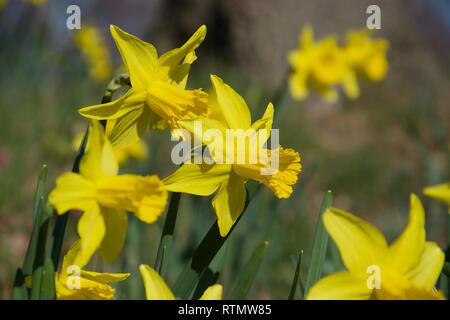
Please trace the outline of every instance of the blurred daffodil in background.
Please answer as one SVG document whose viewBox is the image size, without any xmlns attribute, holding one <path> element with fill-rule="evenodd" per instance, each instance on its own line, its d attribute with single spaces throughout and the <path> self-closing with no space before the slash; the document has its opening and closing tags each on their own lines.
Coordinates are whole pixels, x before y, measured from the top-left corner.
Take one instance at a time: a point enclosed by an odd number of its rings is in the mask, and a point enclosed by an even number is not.
<svg viewBox="0 0 450 320">
<path fill-rule="evenodd" d="M 411 195 L 408 225 L 401 235 L 389 246 L 382 233 L 372 225 L 353 215 L 338 209 L 328 209 L 323 216 L 324 226 L 335 242 L 339 250 L 343 261 L 348 271 L 338 272 L 324 277 L 312 287 L 308 294 L 308 299 L 415 299 L 419 300 L 430 299 L 444 299 L 443 294 L 434 288 L 443 266 L 445 257 L 443 252 L 435 242 L 426 242 L 425 227 L 425 212 L 419 199 L 416 195 Z M 376 272 L 374 268 L 380 271 Z"/>
<path fill-rule="evenodd" d="M 109 50 L 99 29 L 93 25 L 83 24 L 82 28 L 76 32 L 74 39 L 75 44 L 82 54 L 87 64 L 90 76 L 95 80 L 101 82 L 105 81 L 110 78 L 112 71 L 112 63 Z"/>
<path fill-rule="evenodd" d="M 148 157 L 148 148 L 143 140 L 139 140 L 134 143 L 130 145 L 120 148 L 113 147 L 115 157 L 119 165 L 126 163 L 130 158 L 136 159 L 138 161 L 145 161 Z M 78 149 L 82 142 L 84 136 L 84 132 L 78 132 L 74 137 L 72 141 L 72 146 L 74 150 L 78 150 Z"/>
<path fill-rule="evenodd" d="M 237 219 L 244 209 L 246 198 L 245 184 L 247 180 L 254 180 L 264 184 L 270 188 L 278 198 L 288 198 L 293 190 L 292 186 L 296 183 L 301 169 L 300 156 L 295 150 L 279 147 L 275 150 L 263 149 L 263 145 L 269 137 L 272 126 L 274 110 L 270 102 L 262 118 L 252 123 L 250 111 L 245 101 L 238 93 L 216 76 L 210 76 L 214 89 L 214 99 L 210 98 L 211 118 L 201 117 L 195 120 L 179 122 L 186 129 L 195 134 L 195 121 L 201 121 L 204 130 L 212 129 L 219 130 L 222 138 L 227 136 L 226 129 L 242 130 L 254 129 L 256 133 L 260 130 L 265 129 L 268 135 L 262 143 L 255 148 L 251 147 L 248 142 L 245 146 L 245 162 L 237 163 L 235 155 L 223 154 L 224 149 L 211 148 L 211 155 L 214 160 L 221 159 L 214 164 L 184 164 L 176 172 L 163 180 L 169 191 L 186 193 L 203 196 L 208 196 L 215 193 L 212 203 L 217 216 L 219 229 L 222 236 L 226 236 Z M 270 168 L 270 152 L 278 152 L 279 162 L 279 167 L 275 172 L 263 175 L 261 170 Z M 203 136 L 198 138 L 207 146 L 213 144 Z M 234 163 L 224 162 L 225 158 L 234 159 Z M 248 160 L 252 158 L 257 159 L 256 163 L 252 164 Z M 267 152 L 269 158 L 262 157 L 263 151 Z M 238 147 L 234 146 L 232 153 L 236 152 Z M 233 136 L 234 144 L 237 138 Z"/>
<path fill-rule="evenodd" d="M 303 100 L 313 91 L 320 95 L 323 99 L 329 102 L 335 102 L 339 99 L 337 88 L 341 87 L 349 99 L 356 99 L 360 94 L 358 78 L 362 78 L 372 82 L 379 81 L 385 78 L 388 68 L 386 55 L 388 48 L 388 42 L 384 39 L 371 39 L 371 33 L 366 30 L 349 32 L 344 46 L 340 45 L 338 39 L 334 34 L 315 42 L 313 29 L 309 24 L 302 29 L 299 39 L 298 49 L 289 52 L 288 59 L 293 71 L 289 78 L 289 86 L 292 97 L 298 100 Z"/>
<path fill-rule="evenodd" d="M 424 188 L 423 193 L 427 196 L 438 200 L 449 206 L 449 211 L 448 211 L 450 214 L 450 182 L 446 182 L 448 183 L 444 183 Z"/>
<path fill-rule="evenodd" d="M 143 280 L 146 294 L 146 300 L 175 300 L 176 298 L 162 277 L 158 273 L 158 272 L 149 266 L 142 263 L 139 268 L 141 276 Z M 222 300 L 223 286 L 216 284 L 207 288 L 200 298 L 199 300 Z"/>
<path fill-rule="evenodd" d="M 80 163 L 80 173 L 67 173 L 61 176 L 57 180 L 55 189 L 49 194 L 49 201 L 54 207 L 58 214 L 63 214 L 70 210 L 79 210 L 83 212 L 78 224 L 78 232 L 80 236 L 80 249 L 77 256 L 74 260 L 76 265 L 85 265 L 97 249 L 100 249 L 100 255 L 108 262 L 113 262 L 121 250 L 124 242 L 127 228 L 127 211 L 134 213 L 142 221 L 148 223 L 154 223 L 163 211 L 167 200 L 167 192 L 157 176 L 117 175 L 118 165 L 111 145 L 105 135 L 103 128 L 99 122 L 93 121 L 89 130 L 89 135 L 86 152 Z"/>
<path fill-rule="evenodd" d="M 173 131 L 179 128 L 177 120 L 191 119 L 208 113 L 207 102 L 207 94 L 200 89 L 192 90 L 186 89 L 187 79 L 191 64 L 196 60 L 195 50 L 203 41 L 206 35 L 206 26 L 201 26 L 183 46 L 169 51 L 159 57 L 154 46 L 139 39 L 115 26 L 111 26 L 111 33 L 129 73 L 132 87 L 129 91 L 117 100 L 107 103 L 88 107 L 80 109 L 80 114 L 88 118 L 97 120 L 106 119 L 115 122 L 109 135 L 115 135 L 114 130 L 120 130 L 121 136 L 127 139 L 121 139 L 120 145 L 124 146 L 135 143 L 147 129 L 162 129 L 168 125 Z M 126 128 L 126 132 L 121 131 Z"/>
</svg>

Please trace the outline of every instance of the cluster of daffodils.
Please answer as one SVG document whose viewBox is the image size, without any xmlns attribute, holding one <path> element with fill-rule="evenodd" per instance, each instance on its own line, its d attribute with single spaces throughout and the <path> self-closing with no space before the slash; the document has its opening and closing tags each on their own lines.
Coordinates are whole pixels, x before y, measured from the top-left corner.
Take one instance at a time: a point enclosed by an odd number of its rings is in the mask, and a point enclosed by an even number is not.
<svg viewBox="0 0 450 320">
<path fill-rule="evenodd" d="M 245 101 L 234 89 L 217 76 L 211 76 L 213 92 L 210 96 L 201 89 L 187 89 L 187 81 L 191 65 L 197 58 L 195 51 L 206 37 L 206 26 L 201 26 L 184 45 L 159 56 L 154 46 L 139 39 L 115 26 L 111 26 L 111 33 L 122 57 L 130 78 L 131 88 L 119 98 L 113 101 L 80 109 L 80 114 L 91 120 L 84 152 L 79 165 L 79 172 L 64 173 L 56 180 L 56 186 L 49 195 L 49 202 L 60 216 L 72 210 L 82 211 L 77 227 L 79 239 L 66 255 L 61 272 L 56 275 L 56 290 L 58 299 L 113 299 L 114 291 L 108 283 L 125 280 L 129 274 L 104 274 L 81 270 L 80 284 L 76 289 L 72 288 L 73 277 L 67 270 L 70 266 L 85 267 L 96 252 L 107 262 L 112 263 L 116 259 L 123 248 L 127 230 L 127 213 L 133 214 L 141 221 L 148 224 L 155 223 L 165 210 L 169 192 L 178 192 L 203 196 L 214 195 L 212 202 L 221 236 L 225 237 L 244 210 L 246 199 L 245 183 L 252 180 L 265 184 L 277 198 L 286 198 L 291 195 L 301 169 L 300 156 L 295 150 L 278 146 L 274 150 L 267 147 L 274 115 L 274 107 L 270 102 L 261 119 L 252 122 L 250 110 Z M 196 164 L 185 163 L 163 180 L 157 175 L 144 176 L 119 173 L 119 166 L 130 157 L 144 159 L 147 153 L 142 140 L 146 130 L 169 129 L 173 135 L 185 140 L 199 138 L 203 147 L 211 149 L 212 162 Z M 252 139 L 244 145 L 246 158 L 257 158 L 257 161 L 223 163 L 217 160 L 219 156 L 229 158 L 228 150 L 212 147 L 210 138 L 206 136 L 195 137 L 195 122 L 201 122 L 204 128 L 216 130 L 226 136 L 226 130 L 265 130 L 264 138 L 255 145 Z M 141 265 L 140 269 L 148 299 L 174 299 L 174 295 L 159 274 L 147 265 Z M 79 36 L 78 42 L 92 41 L 90 51 L 85 53 L 94 62 L 101 57 L 95 30 L 89 29 Z M 219 284 L 207 288 L 201 299 L 221 299 L 223 289 Z M 273 171 L 270 160 L 276 153 L 279 166 Z M 79 145 L 83 139 L 79 134 L 74 140 Z M 98 76 L 104 72 L 103 67 L 99 67 Z M 261 152 L 266 157 L 253 157 Z"/>
<path fill-rule="evenodd" d="M 338 40 L 335 36 L 328 36 L 315 43 L 312 26 L 305 26 L 299 38 L 298 49 L 289 52 L 288 59 L 293 71 L 289 79 L 290 90 L 294 99 L 301 100 L 305 99 L 312 90 L 329 102 L 335 102 L 338 98 L 337 88 L 341 86 L 347 97 L 351 99 L 357 98 L 360 93 L 358 78 L 374 82 L 383 80 L 388 70 L 388 64 L 386 56 L 388 48 L 388 42 L 384 39 L 372 39 L 370 30 L 365 29 L 358 31 L 350 31 L 347 35 L 344 45 L 339 45 Z"/>
</svg>

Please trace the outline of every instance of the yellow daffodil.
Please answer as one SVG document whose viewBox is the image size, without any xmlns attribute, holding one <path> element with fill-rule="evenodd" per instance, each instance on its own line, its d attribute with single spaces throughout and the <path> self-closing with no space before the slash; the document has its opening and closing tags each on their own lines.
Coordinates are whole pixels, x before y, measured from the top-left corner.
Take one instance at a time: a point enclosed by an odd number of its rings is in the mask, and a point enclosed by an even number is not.
<svg viewBox="0 0 450 320">
<path fill-rule="evenodd" d="M 288 59 L 293 70 L 293 72 L 289 78 L 289 84 L 291 93 L 294 98 L 300 100 L 305 99 L 308 95 L 310 89 L 321 95 L 324 99 L 330 102 L 335 102 L 338 98 L 336 86 L 342 84 L 347 94 L 351 94 L 355 84 L 350 82 L 348 66 L 346 59 L 344 50 L 338 46 L 336 37 L 329 36 L 315 43 L 314 40 L 313 30 L 311 26 L 307 26 L 303 29 L 299 39 L 299 49 L 292 51 L 288 54 Z"/>
<path fill-rule="evenodd" d="M 106 80 L 111 76 L 112 68 L 110 53 L 103 37 L 97 27 L 90 25 L 84 25 L 81 29 L 76 32 L 74 40 L 76 45 L 81 52 L 88 66 L 90 75 L 93 79 L 101 82 Z"/>
<path fill-rule="evenodd" d="M 380 81 L 385 78 L 389 67 L 386 55 L 389 45 L 387 40 L 383 39 L 372 39 L 370 30 L 363 29 L 358 31 L 352 31 L 348 33 L 346 41 L 345 50 L 346 57 L 350 65 L 350 67 L 354 72 L 354 77 L 359 76 L 370 81 Z"/>
<path fill-rule="evenodd" d="M 108 119 L 113 128 L 107 136 L 111 136 L 111 141 L 117 141 L 114 137 L 119 135 L 126 138 L 121 139 L 120 144 L 125 145 L 134 143 L 148 129 L 163 128 L 168 124 L 173 131 L 179 128 L 177 120 L 191 119 L 208 113 L 207 104 L 207 94 L 200 89 L 192 90 L 185 89 L 190 66 L 196 59 L 195 50 L 204 40 L 206 33 L 206 27 L 202 25 L 184 45 L 176 49 L 171 50 L 159 57 L 154 46 L 139 39 L 115 26 L 110 26 L 111 33 L 129 73 L 132 86 L 130 90 L 117 100 L 108 103 L 82 108 L 79 114 L 92 119 Z"/>
<path fill-rule="evenodd" d="M 444 183 L 424 188 L 423 193 L 427 196 L 438 200 L 449 206 L 449 211 L 448 211 L 450 214 L 450 182 L 446 182 L 448 183 Z"/>
<path fill-rule="evenodd" d="M 423 207 L 417 196 L 411 195 L 409 219 L 407 227 L 399 237 L 389 246 L 381 232 L 370 224 L 351 214 L 338 209 L 329 209 L 324 213 L 323 220 L 326 229 L 338 247 L 343 261 L 348 271 L 334 273 L 323 278 L 310 289 L 307 299 L 444 299 L 443 295 L 434 288 L 444 263 L 444 253 L 435 242 L 426 242 L 425 229 L 425 216 Z"/>
<path fill-rule="evenodd" d="M 83 270 L 84 266 L 75 264 L 75 262 L 80 250 L 80 241 L 77 241 L 68 252 L 63 259 L 62 268 L 60 273 L 56 274 L 55 279 L 55 287 L 57 299 L 62 300 L 109 300 L 114 299 L 115 289 L 108 284 L 110 283 L 124 281 L 129 277 L 130 273 L 101 273 Z"/>
<path fill-rule="evenodd" d="M 127 162 L 129 158 L 133 158 L 139 161 L 145 161 L 148 157 L 148 150 L 147 146 L 143 140 L 139 140 L 134 143 L 130 145 L 120 148 L 118 148 L 113 145 L 114 154 L 117 161 L 119 165 L 121 165 Z M 72 142 L 72 146 L 74 150 L 78 150 L 79 147 L 82 141 L 84 136 L 84 132 L 78 132 L 75 136 Z"/>
<path fill-rule="evenodd" d="M 176 299 L 174 295 L 164 280 L 154 269 L 147 265 L 141 264 L 139 268 L 145 287 L 146 297 L 147 300 L 174 300 Z M 217 284 L 207 288 L 203 294 L 200 298 L 200 300 L 222 300 L 223 287 Z"/>
<path fill-rule="evenodd" d="M 97 121 L 93 121 L 89 131 L 89 137 L 86 152 L 80 163 L 80 173 L 67 173 L 61 176 L 57 180 L 55 189 L 49 194 L 49 201 L 60 215 L 70 210 L 79 210 L 83 212 L 78 224 L 78 230 L 81 240 L 79 255 L 75 258 L 75 265 L 85 265 L 95 251 L 100 248 L 100 254 L 106 261 L 111 262 L 116 258 L 123 245 L 127 228 L 127 218 L 126 211 L 132 212 L 141 220 L 147 223 L 155 222 L 164 209 L 167 201 L 167 191 L 157 176 L 117 175 L 118 167 L 111 144 L 105 136 L 103 128 Z"/>
<path fill-rule="evenodd" d="M 175 172 L 163 181 L 169 191 L 186 193 L 203 196 L 207 196 L 216 193 L 212 201 L 217 217 L 220 234 L 225 237 L 244 209 L 246 197 L 245 184 L 247 180 L 255 180 L 268 186 L 278 198 L 288 198 L 293 191 L 292 187 L 296 182 L 301 169 L 300 156 L 295 150 L 279 147 L 275 150 L 269 150 L 268 155 L 278 152 L 279 164 L 278 169 L 270 174 L 264 175 L 260 172 L 271 165 L 261 156 L 255 164 L 247 160 L 242 163 L 224 163 L 216 162 L 212 164 L 193 164 L 185 163 Z M 201 117 L 195 120 L 178 122 L 184 127 L 195 134 L 195 123 L 200 120 L 204 129 L 218 130 L 224 138 L 228 128 L 235 131 L 253 129 L 257 131 L 264 129 L 270 134 L 273 118 L 273 104 L 269 104 L 262 118 L 252 123 L 249 109 L 243 98 L 229 86 L 222 81 L 219 77 L 211 76 L 212 83 L 214 88 L 216 100 L 210 102 L 211 114 L 209 118 Z M 255 154 L 249 154 L 250 146 L 245 144 L 245 160 L 250 158 Z M 222 150 L 217 150 L 211 154 L 217 159 Z M 262 154 L 263 147 L 261 144 L 255 152 Z M 199 137 L 204 144 L 208 145 L 208 140 L 204 137 Z"/>
</svg>

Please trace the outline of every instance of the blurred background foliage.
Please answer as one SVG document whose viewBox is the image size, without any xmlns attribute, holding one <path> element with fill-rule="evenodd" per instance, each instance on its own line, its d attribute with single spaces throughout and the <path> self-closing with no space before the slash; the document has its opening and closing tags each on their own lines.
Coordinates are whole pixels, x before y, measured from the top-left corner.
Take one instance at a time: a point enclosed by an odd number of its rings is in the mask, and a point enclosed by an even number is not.
<svg viewBox="0 0 450 320">
<path fill-rule="evenodd" d="M 207 38 L 196 54 L 200 57 L 191 70 L 189 86 L 209 88 L 209 73 L 219 75 L 245 97 L 256 119 L 281 85 L 286 89 L 285 76 L 289 69 L 286 57 L 288 51 L 296 47 L 298 34 L 305 24 L 311 23 L 318 37 L 334 33 L 342 38 L 349 29 L 363 28 L 367 17 L 365 12 L 368 4 L 379 4 L 382 12 L 382 29 L 374 35 L 387 38 L 390 44 L 388 56 L 390 69 L 384 82 L 363 85 L 360 99 L 351 102 L 342 96 L 337 104 L 328 104 L 314 95 L 299 103 L 284 96 L 281 103 L 287 104 L 285 114 L 279 126 L 281 143 L 300 151 L 303 163 L 303 171 L 291 199 L 276 202 L 271 192 L 263 190 L 251 204 L 221 252 L 226 257 L 220 279 L 226 291 L 231 289 L 236 272 L 246 263 L 257 246 L 268 239 L 269 248 L 250 297 L 286 299 L 294 276 L 296 255 L 303 248 L 306 267 L 320 204 L 325 190 L 332 189 L 335 206 L 354 213 L 376 224 L 392 239 L 403 229 L 406 222 L 410 191 L 419 194 L 426 204 L 428 238 L 446 247 L 448 209 L 421 196 L 422 187 L 448 180 L 448 156 L 450 120 L 450 4 L 445 0 L 398 1 L 322 0 L 318 1 L 292 0 L 203 1 L 199 0 L 61 1 L 19 1 L 1 1 L 0 26 L 0 298 L 9 298 L 15 268 L 22 263 L 31 230 L 34 190 L 40 166 L 48 164 L 50 189 L 58 175 L 69 170 L 75 154 L 71 143 L 75 135 L 86 128 L 88 122 L 76 113 L 79 108 L 99 102 L 108 81 L 90 71 L 89 53 L 79 51 L 77 32 L 66 29 L 66 9 L 69 4 L 80 4 L 82 26 L 94 26 L 109 52 L 99 56 L 110 59 L 112 74 L 121 72 L 120 58 L 109 34 L 109 24 L 115 24 L 135 35 L 156 45 L 160 53 L 179 45 L 202 23 L 208 26 Z M 145 225 L 131 218 L 126 247 L 118 261 L 111 266 L 94 257 L 90 269 L 132 272 L 131 279 L 119 285 L 118 298 L 143 298 L 143 289 L 137 267 L 140 263 L 154 264 L 163 220 L 153 225 Z M 208 199 L 183 195 L 176 228 L 174 251 L 171 255 L 167 278 L 171 285 L 215 218 Z M 169 132 L 150 132 L 146 137 L 150 156 L 145 162 L 129 161 L 121 170 L 143 174 L 156 173 L 164 178 L 175 169 L 170 163 L 171 142 Z M 65 250 L 75 236 L 76 214 L 71 214 Z"/>
</svg>

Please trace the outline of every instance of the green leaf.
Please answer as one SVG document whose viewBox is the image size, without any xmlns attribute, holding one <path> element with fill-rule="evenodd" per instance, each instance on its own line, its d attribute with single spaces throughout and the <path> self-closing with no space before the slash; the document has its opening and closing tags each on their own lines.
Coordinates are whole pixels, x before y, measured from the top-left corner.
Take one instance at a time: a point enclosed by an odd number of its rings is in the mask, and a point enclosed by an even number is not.
<svg viewBox="0 0 450 320">
<path fill-rule="evenodd" d="M 305 289 L 304 296 L 306 297 L 309 290 L 314 284 L 314 283 L 320 279 L 322 272 L 326 254 L 327 251 L 328 235 L 324 227 L 322 216 L 326 209 L 330 208 L 332 204 L 332 195 L 331 191 L 327 191 L 323 199 L 319 214 L 314 237 L 311 258 L 305 285 Z"/>
<path fill-rule="evenodd" d="M 35 194 L 34 208 L 33 215 L 33 228 L 22 270 L 24 275 L 24 276 L 31 275 L 33 271 L 34 262 L 36 257 L 36 252 L 38 245 L 38 241 L 40 226 L 42 218 L 41 216 L 44 211 L 41 204 L 41 200 L 45 195 L 46 184 L 47 174 L 47 166 L 43 165 L 41 168 L 36 189 Z"/>
<path fill-rule="evenodd" d="M 165 278 L 167 269 L 167 258 L 172 246 L 173 237 L 177 216 L 181 193 L 172 193 L 168 210 L 161 237 L 156 260 L 155 264 L 155 268 L 162 277 Z"/>
<path fill-rule="evenodd" d="M 35 251 L 35 256 L 33 266 L 32 278 L 31 299 L 36 300 L 40 299 L 41 295 L 41 288 L 43 276 L 45 259 L 46 255 L 46 248 L 47 234 L 50 217 L 49 213 L 45 210 L 44 197 L 41 197 L 41 201 L 39 203 L 38 210 L 40 219 L 34 227 L 38 228 L 37 243 Z"/>
<path fill-rule="evenodd" d="M 289 295 L 288 300 L 294 300 L 296 292 L 296 290 L 299 284 L 300 277 L 301 263 L 302 265 L 303 250 L 301 250 L 298 257 L 296 267 L 294 278 L 292 283 L 291 288 Z"/>
<path fill-rule="evenodd" d="M 448 262 L 446 262 L 443 267 L 442 272 L 442 273 L 448 277 L 450 277 L 450 263 Z"/>
<path fill-rule="evenodd" d="M 229 299 L 234 300 L 240 300 L 245 299 L 255 279 L 259 269 L 262 263 L 269 244 L 266 240 L 265 242 L 256 249 L 252 255 L 250 259 L 239 274 L 234 286 L 230 294 Z"/>
<path fill-rule="evenodd" d="M 226 260 L 227 255 L 229 246 L 227 241 L 222 247 L 212 261 L 208 267 L 202 275 L 200 279 L 193 295 L 193 300 L 199 299 L 207 288 L 212 285 L 216 284 Z"/>
<path fill-rule="evenodd" d="M 53 300 L 56 298 L 55 291 L 55 272 L 53 264 L 51 259 L 47 258 L 45 261 L 43 268 L 43 271 L 41 279 L 41 286 L 40 299 L 43 300 Z"/>
<path fill-rule="evenodd" d="M 27 300 L 28 298 L 28 292 L 26 287 L 25 278 L 21 268 L 18 268 L 16 272 L 12 293 L 12 297 L 11 295 L 12 300 Z"/>
<path fill-rule="evenodd" d="M 190 260 L 181 273 L 174 286 L 174 292 L 175 296 L 184 299 L 189 299 L 191 296 L 201 277 L 212 261 L 226 240 L 231 234 L 237 224 L 244 214 L 251 200 L 260 189 L 261 184 L 251 181 L 249 181 L 246 186 L 247 190 L 246 204 L 242 213 L 235 223 L 226 237 L 221 237 L 218 228 L 217 221 L 213 224 L 201 242 L 195 250 Z"/>
</svg>

